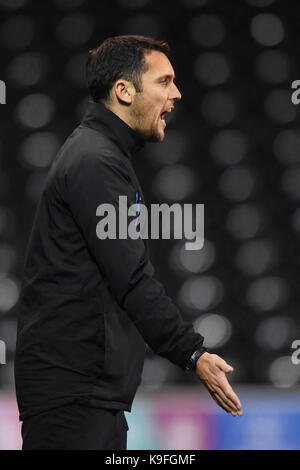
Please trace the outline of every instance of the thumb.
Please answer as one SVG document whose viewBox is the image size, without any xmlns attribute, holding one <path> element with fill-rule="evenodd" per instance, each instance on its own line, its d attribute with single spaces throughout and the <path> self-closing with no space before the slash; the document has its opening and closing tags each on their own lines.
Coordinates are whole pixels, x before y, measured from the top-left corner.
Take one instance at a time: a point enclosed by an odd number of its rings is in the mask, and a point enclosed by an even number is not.
<svg viewBox="0 0 300 470">
<path fill-rule="evenodd" d="M 227 373 L 232 373 L 234 369 L 233 368 L 232 366 L 231 366 L 223 360 L 220 364 L 220 368 L 224 373 L 229 374 Z"/>
</svg>

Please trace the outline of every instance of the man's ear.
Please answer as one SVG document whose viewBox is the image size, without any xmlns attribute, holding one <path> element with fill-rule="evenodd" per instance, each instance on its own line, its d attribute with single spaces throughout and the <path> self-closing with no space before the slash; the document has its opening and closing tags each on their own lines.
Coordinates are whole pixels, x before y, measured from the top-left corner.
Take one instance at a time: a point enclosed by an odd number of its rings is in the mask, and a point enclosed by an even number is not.
<svg viewBox="0 0 300 470">
<path fill-rule="evenodd" d="M 135 89 L 132 83 L 123 79 L 120 79 L 116 81 L 114 85 L 114 89 L 116 97 L 121 103 L 128 104 L 128 105 L 132 103 L 135 92 Z"/>
</svg>

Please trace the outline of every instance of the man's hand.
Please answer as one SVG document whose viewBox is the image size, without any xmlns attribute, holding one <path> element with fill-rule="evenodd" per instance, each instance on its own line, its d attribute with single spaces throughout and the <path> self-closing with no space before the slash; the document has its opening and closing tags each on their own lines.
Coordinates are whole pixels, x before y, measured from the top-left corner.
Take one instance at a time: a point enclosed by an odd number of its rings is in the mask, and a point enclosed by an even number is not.
<svg viewBox="0 0 300 470">
<path fill-rule="evenodd" d="M 232 414 L 233 416 L 242 415 L 242 407 L 239 398 L 234 392 L 227 379 L 225 374 L 232 373 L 233 368 L 226 363 L 222 358 L 215 354 L 211 354 L 206 352 L 201 355 L 196 364 L 196 372 L 201 381 L 202 381 L 217 404 L 227 412 Z"/>
</svg>

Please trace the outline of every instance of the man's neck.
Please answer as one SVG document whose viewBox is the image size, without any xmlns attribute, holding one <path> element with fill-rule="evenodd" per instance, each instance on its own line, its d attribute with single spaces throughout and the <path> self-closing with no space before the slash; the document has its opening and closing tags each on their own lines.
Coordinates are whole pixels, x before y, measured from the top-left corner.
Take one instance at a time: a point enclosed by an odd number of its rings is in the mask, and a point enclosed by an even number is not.
<svg viewBox="0 0 300 470">
<path fill-rule="evenodd" d="M 124 110 L 118 106 L 114 104 L 107 103 L 103 103 L 106 108 L 115 114 L 130 127 L 134 130 L 130 119 L 128 115 L 128 110 Z"/>
</svg>

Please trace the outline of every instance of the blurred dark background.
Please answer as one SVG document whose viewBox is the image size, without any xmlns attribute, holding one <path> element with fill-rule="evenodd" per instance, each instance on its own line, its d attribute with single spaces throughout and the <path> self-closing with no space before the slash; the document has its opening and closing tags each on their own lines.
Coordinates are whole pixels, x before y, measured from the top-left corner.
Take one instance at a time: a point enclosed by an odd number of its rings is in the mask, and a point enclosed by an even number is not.
<svg viewBox="0 0 300 470">
<path fill-rule="evenodd" d="M 291 363 L 292 341 L 299 338 L 300 262 L 300 151 L 299 108 L 291 102 L 291 82 L 300 78 L 298 46 L 300 38 L 300 9 L 297 1 L 255 0 L 175 0 L 171 1 L 137 0 L 102 1 L 90 0 L 50 0 L 46 2 L 19 0 L 0 0 L 0 79 L 6 83 L 6 105 L 0 105 L 1 120 L 0 141 L 0 339 L 6 342 L 7 364 L 0 368 L 0 387 L 4 389 L 13 387 L 13 360 L 16 330 L 17 307 L 25 250 L 39 196 L 51 162 L 57 150 L 81 119 L 88 99 L 84 76 L 86 53 L 110 35 L 140 34 L 167 40 L 172 48 L 172 60 L 183 99 L 169 118 L 165 141 L 161 144 L 149 144 L 133 161 L 148 203 L 156 202 L 203 203 L 205 207 L 205 244 L 201 251 L 186 251 L 184 241 L 166 240 L 151 241 L 152 258 L 157 278 L 163 282 L 168 293 L 180 307 L 183 317 L 194 322 L 195 328 L 205 336 L 207 346 L 235 367 L 231 382 L 242 384 L 268 384 L 280 388 L 291 388 L 300 382 L 300 368 Z M 155 391 L 165 384 L 198 383 L 191 374 L 183 372 L 165 360 L 149 352 L 144 368 L 143 385 Z"/>
</svg>

